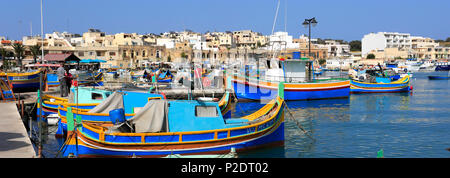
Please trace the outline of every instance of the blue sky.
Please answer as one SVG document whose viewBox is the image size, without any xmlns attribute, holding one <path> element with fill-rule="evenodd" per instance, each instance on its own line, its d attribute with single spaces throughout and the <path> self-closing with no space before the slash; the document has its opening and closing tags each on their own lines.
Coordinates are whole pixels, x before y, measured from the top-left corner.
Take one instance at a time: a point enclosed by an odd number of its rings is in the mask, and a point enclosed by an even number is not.
<svg viewBox="0 0 450 178">
<path fill-rule="evenodd" d="M 81 34 L 91 28 L 97 28 L 109 34 L 122 32 L 129 33 L 135 32 L 140 34 L 147 33 L 159 33 L 167 31 L 180 31 L 187 29 L 203 33 L 207 31 L 232 31 L 250 29 L 267 35 L 271 34 L 273 21 L 278 0 L 136 0 L 44 0 L 44 32 L 49 33 L 55 31 L 67 31 Z M 305 18 L 317 17 L 318 25 L 312 29 L 312 38 L 325 38 L 342 39 L 347 41 L 356 40 L 361 40 L 364 34 L 381 31 L 410 33 L 413 35 L 430 37 L 436 39 L 445 39 L 450 36 L 450 16 L 448 10 L 450 6 L 450 0 L 373 0 L 281 0 L 277 23 L 274 31 L 284 31 L 286 6 L 287 8 L 287 31 L 296 38 L 302 34 L 307 34 L 307 30 L 301 24 Z M 40 0 L 0 0 L 3 17 L 0 23 L 0 36 L 6 36 L 10 39 L 21 39 L 22 36 L 30 34 L 30 21 L 33 28 L 33 34 L 40 34 Z"/>
</svg>

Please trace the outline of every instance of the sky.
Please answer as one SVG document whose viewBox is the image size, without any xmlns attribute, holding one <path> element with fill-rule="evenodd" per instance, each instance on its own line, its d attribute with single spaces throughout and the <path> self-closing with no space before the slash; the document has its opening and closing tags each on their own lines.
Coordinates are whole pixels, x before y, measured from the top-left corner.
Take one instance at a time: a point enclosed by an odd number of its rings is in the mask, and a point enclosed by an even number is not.
<svg viewBox="0 0 450 178">
<path fill-rule="evenodd" d="M 54 31 L 65 31 L 81 34 L 92 28 L 99 29 L 107 34 L 112 34 L 121 32 L 142 34 L 151 33 L 157 34 L 170 31 L 182 31 L 186 29 L 202 33 L 209 31 L 225 31 L 252 30 L 267 35 L 271 35 L 278 0 L 43 0 L 44 33 L 50 33 Z M 444 0 L 313 0 L 281 0 L 275 31 L 286 31 L 296 39 L 302 34 L 308 35 L 308 29 L 301 25 L 305 19 L 315 17 L 318 22 L 317 26 L 311 29 L 311 38 L 323 38 L 340 39 L 348 41 L 359 40 L 366 34 L 379 31 L 409 33 L 413 36 L 422 36 L 437 39 L 445 39 L 450 36 L 450 0 Z M 40 0 L 0 0 L 2 18 L 0 22 L 0 35 L 13 40 L 19 40 L 24 36 L 40 34 Z"/>
</svg>

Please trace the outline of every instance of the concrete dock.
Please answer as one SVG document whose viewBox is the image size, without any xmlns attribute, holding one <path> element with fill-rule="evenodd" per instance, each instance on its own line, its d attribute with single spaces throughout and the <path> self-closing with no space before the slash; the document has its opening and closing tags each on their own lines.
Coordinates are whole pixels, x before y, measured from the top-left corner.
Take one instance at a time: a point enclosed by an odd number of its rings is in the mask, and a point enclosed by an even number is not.
<svg viewBox="0 0 450 178">
<path fill-rule="evenodd" d="M 31 142 L 29 138 L 25 127 L 19 113 L 15 102 L 9 102 L 5 103 L 0 103 L 0 154 L 0 158 L 32 158 L 36 157 L 36 153 Z"/>
</svg>

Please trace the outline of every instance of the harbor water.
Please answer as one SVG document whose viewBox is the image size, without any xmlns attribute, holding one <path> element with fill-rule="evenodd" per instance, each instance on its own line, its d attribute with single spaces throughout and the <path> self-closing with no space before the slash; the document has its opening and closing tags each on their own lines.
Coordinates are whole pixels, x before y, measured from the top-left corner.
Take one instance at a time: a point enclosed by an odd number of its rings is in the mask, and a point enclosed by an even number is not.
<svg viewBox="0 0 450 178">
<path fill-rule="evenodd" d="M 238 153 L 239 157 L 288 158 L 376 158 L 378 151 L 383 150 L 384 158 L 450 158 L 450 152 L 450 136 L 448 128 L 450 128 L 450 101 L 449 97 L 450 91 L 450 80 L 428 80 L 427 75 L 446 75 L 446 73 L 434 72 L 429 73 L 415 72 L 411 81 L 414 90 L 409 93 L 355 94 L 351 94 L 349 98 L 341 99 L 302 101 L 291 101 L 287 102 L 289 109 L 285 114 L 285 142 L 284 146 L 260 149 L 242 153 Z M 54 132 L 57 128 L 51 125 L 48 129 L 48 134 L 45 140 L 43 153 L 45 157 L 50 158 L 55 156 L 64 140 L 54 138 Z M 265 105 L 259 102 L 240 102 L 233 104 L 233 118 L 249 114 Z M 299 124 L 306 132 L 300 129 Z M 294 117 L 292 119 L 289 110 Z"/>
</svg>

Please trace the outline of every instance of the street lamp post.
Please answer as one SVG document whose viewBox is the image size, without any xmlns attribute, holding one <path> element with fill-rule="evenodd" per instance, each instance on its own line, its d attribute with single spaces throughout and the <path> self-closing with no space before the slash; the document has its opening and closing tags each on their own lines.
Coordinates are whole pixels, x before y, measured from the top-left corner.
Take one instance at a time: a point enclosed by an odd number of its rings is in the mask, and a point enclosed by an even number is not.
<svg viewBox="0 0 450 178">
<path fill-rule="evenodd" d="M 305 19 L 305 20 L 302 24 L 306 29 L 308 26 L 309 30 L 309 36 L 308 34 L 309 41 L 309 43 L 308 48 L 309 46 L 308 53 L 308 57 L 312 56 L 311 55 L 311 26 L 312 24 L 314 28 L 317 24 L 317 20 L 316 22 L 315 17 L 314 17 L 310 19 Z"/>
<path fill-rule="evenodd" d="M 308 58 L 312 57 L 311 56 L 311 24 L 314 28 L 317 24 L 317 20 L 316 22 L 315 17 L 314 17 L 310 19 L 305 19 L 305 20 L 302 24 L 305 28 L 309 27 L 308 42 Z M 308 77 L 311 82 L 312 68 L 312 63 L 309 63 L 309 73 L 310 73 L 309 77 Z M 314 61 L 314 58 L 313 59 Z"/>
</svg>

